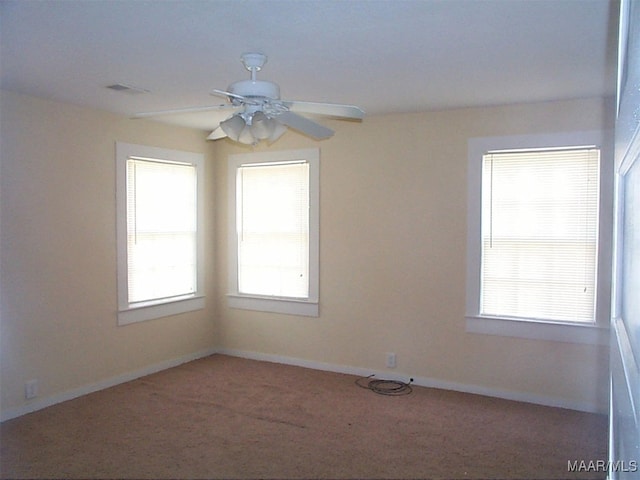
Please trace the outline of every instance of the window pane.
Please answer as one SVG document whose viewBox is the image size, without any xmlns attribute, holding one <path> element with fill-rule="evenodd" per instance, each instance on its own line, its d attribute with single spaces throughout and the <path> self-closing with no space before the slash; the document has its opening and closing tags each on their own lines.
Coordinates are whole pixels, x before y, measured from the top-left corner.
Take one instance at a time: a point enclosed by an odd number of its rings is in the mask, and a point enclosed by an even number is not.
<svg viewBox="0 0 640 480">
<path fill-rule="evenodd" d="M 144 159 L 130 158 L 127 162 L 127 224 L 128 288 L 129 302 L 133 303 L 194 293 L 196 289 L 196 243 L 197 231 L 196 174 L 195 166 Z"/>
<path fill-rule="evenodd" d="M 279 164 L 242 166 L 238 170 L 237 184 L 238 266 L 238 288 L 240 293 L 299 298 L 307 298 L 309 294 L 309 164 L 305 162 Z"/>
<path fill-rule="evenodd" d="M 593 148 L 569 150 L 501 152 L 486 154 L 483 159 L 481 313 L 487 315 L 545 319 L 549 320 L 594 322 L 596 287 L 599 183 L 599 151 Z"/>
</svg>

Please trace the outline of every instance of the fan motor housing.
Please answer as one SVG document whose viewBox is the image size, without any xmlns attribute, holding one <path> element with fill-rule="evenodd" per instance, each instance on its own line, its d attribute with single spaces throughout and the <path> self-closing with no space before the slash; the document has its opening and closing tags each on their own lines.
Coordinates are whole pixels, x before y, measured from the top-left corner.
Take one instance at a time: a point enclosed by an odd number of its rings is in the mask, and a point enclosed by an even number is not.
<svg viewBox="0 0 640 480">
<path fill-rule="evenodd" d="M 273 82 L 254 80 L 244 80 L 233 83 L 228 87 L 227 91 L 231 93 L 245 97 L 266 97 L 272 99 L 279 99 L 280 95 L 279 86 Z"/>
</svg>

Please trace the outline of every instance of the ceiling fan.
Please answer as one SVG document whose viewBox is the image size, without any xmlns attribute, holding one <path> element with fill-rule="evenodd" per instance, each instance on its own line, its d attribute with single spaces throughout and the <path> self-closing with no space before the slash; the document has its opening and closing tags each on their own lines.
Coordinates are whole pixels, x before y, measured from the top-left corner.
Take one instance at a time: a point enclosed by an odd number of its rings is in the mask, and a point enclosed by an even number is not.
<svg viewBox="0 0 640 480">
<path fill-rule="evenodd" d="M 289 127 L 317 140 L 327 139 L 333 135 L 334 131 L 300 114 L 310 114 L 342 119 L 361 120 L 364 116 L 364 111 L 356 106 L 339 104 L 281 100 L 279 86 L 271 81 L 257 80 L 256 75 L 267 61 L 266 55 L 259 53 L 246 53 L 241 56 L 242 62 L 251 75 L 249 80 L 243 80 L 232 83 L 226 91 L 215 89 L 210 94 L 226 97 L 230 103 L 212 106 L 187 108 L 134 114 L 134 118 L 143 118 L 178 113 L 200 112 L 211 110 L 230 110 L 234 113 L 216 126 L 207 139 L 216 140 L 227 137 L 240 143 L 254 145 L 263 139 L 271 143 L 278 139 Z"/>
</svg>

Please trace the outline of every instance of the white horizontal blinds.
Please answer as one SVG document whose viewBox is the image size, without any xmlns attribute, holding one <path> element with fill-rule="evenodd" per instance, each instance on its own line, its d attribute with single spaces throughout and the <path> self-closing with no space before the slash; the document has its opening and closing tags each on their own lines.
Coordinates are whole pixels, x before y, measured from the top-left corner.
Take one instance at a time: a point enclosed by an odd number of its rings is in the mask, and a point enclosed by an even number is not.
<svg viewBox="0 0 640 480">
<path fill-rule="evenodd" d="M 309 294 L 309 164 L 305 161 L 295 162 L 245 165 L 238 168 L 237 181 L 238 270 L 238 289 L 239 293 L 296 298 L 307 298 Z"/>
<path fill-rule="evenodd" d="M 197 186 L 196 167 L 190 164 L 174 163 L 151 159 L 129 158 L 127 162 L 127 229 L 128 291 L 129 303 L 141 302 L 195 293 L 196 288 Z"/>
<path fill-rule="evenodd" d="M 599 187 L 599 149 L 587 147 L 570 149 L 518 151 L 489 153 L 483 156 L 482 220 L 481 315 L 579 322 L 594 322 L 595 316 Z"/>
</svg>

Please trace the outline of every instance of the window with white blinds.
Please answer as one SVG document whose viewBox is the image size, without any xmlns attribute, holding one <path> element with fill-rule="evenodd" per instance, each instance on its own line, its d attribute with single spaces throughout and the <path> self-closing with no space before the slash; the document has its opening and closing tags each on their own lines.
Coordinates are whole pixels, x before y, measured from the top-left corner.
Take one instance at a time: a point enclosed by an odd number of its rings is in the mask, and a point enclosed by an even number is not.
<svg viewBox="0 0 640 480">
<path fill-rule="evenodd" d="M 309 294 L 309 164 L 306 160 L 280 163 L 242 165 L 237 171 L 237 187 L 238 269 L 238 293 L 297 298 L 307 298 Z"/>
<path fill-rule="evenodd" d="M 229 307 L 269 312 L 309 316 L 319 315 L 319 148 L 307 149 L 259 152 L 230 155 L 228 161 L 229 219 L 229 284 L 228 301 Z"/>
<path fill-rule="evenodd" d="M 197 173 L 194 165 L 131 157 L 127 161 L 127 233 L 128 289 L 129 304 L 193 294 L 197 289 Z"/>
<path fill-rule="evenodd" d="M 481 228 L 480 315 L 571 322 L 594 323 L 595 319 L 597 284 L 598 230 L 600 150 L 594 147 L 497 151 L 484 154 L 482 163 Z"/>
<path fill-rule="evenodd" d="M 118 261 L 118 324 L 123 325 L 204 308 L 202 255 L 203 247 L 202 237 L 203 179 L 204 157 L 200 154 L 118 142 L 116 148 L 117 255 Z"/>
</svg>

